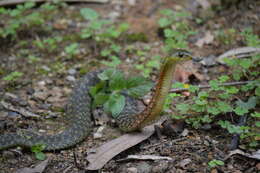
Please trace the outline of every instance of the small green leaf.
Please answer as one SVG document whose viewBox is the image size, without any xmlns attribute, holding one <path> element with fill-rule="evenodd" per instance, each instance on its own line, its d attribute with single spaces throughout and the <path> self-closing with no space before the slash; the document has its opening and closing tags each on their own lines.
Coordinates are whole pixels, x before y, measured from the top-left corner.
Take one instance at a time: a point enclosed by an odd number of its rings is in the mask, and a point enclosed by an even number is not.
<svg viewBox="0 0 260 173">
<path fill-rule="evenodd" d="M 252 64 L 252 60 L 250 59 L 241 59 L 240 62 L 240 66 L 244 68 L 244 69 L 248 69 Z"/>
<path fill-rule="evenodd" d="M 80 13 L 83 17 L 84 18 L 88 20 L 94 20 L 98 18 L 99 16 L 99 15 L 95 10 L 88 8 L 82 8 L 81 10 L 80 8 Z"/>
<path fill-rule="evenodd" d="M 179 110 L 181 114 L 186 114 L 188 111 L 190 106 L 188 104 L 180 103 L 182 104 L 177 104 L 176 108 Z"/>
<path fill-rule="evenodd" d="M 224 165 L 224 162 L 220 160 L 212 159 L 214 160 L 211 160 L 208 164 L 210 168 L 213 168 L 217 166 L 221 166 Z"/>
<path fill-rule="evenodd" d="M 258 122 L 255 122 L 256 127 L 260 127 L 260 121 L 256 121 Z"/>
<path fill-rule="evenodd" d="M 116 70 L 117 69 L 112 68 L 110 68 L 103 71 L 103 72 L 98 74 L 99 79 L 104 81 L 105 80 L 110 80 L 108 79 L 112 78 L 112 76 L 117 74 L 119 73 L 121 73 Z"/>
<path fill-rule="evenodd" d="M 249 110 L 255 108 L 257 99 L 257 97 L 253 96 L 254 97 L 250 97 L 247 102 L 244 102 L 240 100 L 236 101 L 236 105 L 244 109 L 245 109 Z"/>
<path fill-rule="evenodd" d="M 208 107 L 207 108 L 207 112 L 214 115 L 218 115 L 220 112 L 220 110 L 215 107 L 210 107 L 212 106 Z"/>
<path fill-rule="evenodd" d="M 204 91 L 202 91 L 198 93 L 198 97 L 201 99 L 204 99 L 208 97 L 209 95 L 209 93 Z"/>
<path fill-rule="evenodd" d="M 170 25 L 171 23 L 171 21 L 169 19 L 165 18 L 160 18 L 158 22 L 159 26 L 162 28 L 164 28 Z"/>
<path fill-rule="evenodd" d="M 216 107 L 223 112 L 231 112 L 232 110 L 232 108 L 227 102 L 219 101 L 217 102 L 216 103 Z"/>
<path fill-rule="evenodd" d="M 251 113 L 251 117 L 253 117 L 260 118 L 260 113 L 258 112 L 253 112 L 255 113 Z"/>
<path fill-rule="evenodd" d="M 227 81 L 231 78 L 230 77 L 226 75 L 223 75 L 219 77 L 219 81 L 222 83 Z"/>
<path fill-rule="evenodd" d="M 212 89 L 215 90 L 219 90 L 219 85 L 217 80 L 211 80 L 209 83 Z"/>
<path fill-rule="evenodd" d="M 234 110 L 237 115 L 243 115 L 249 112 L 248 109 L 243 108 L 238 106 L 238 108 L 237 106 Z"/>
<path fill-rule="evenodd" d="M 196 104 L 202 106 L 207 104 L 207 101 L 205 100 L 196 99 L 195 102 Z"/>
<path fill-rule="evenodd" d="M 21 77 L 22 75 L 23 77 L 23 73 L 21 72 L 15 71 L 11 73 L 3 78 L 3 80 L 8 81 L 14 81 Z"/>
<path fill-rule="evenodd" d="M 45 160 L 46 156 L 43 152 L 37 152 L 36 154 L 35 152 L 35 157 L 39 160 Z"/>
</svg>

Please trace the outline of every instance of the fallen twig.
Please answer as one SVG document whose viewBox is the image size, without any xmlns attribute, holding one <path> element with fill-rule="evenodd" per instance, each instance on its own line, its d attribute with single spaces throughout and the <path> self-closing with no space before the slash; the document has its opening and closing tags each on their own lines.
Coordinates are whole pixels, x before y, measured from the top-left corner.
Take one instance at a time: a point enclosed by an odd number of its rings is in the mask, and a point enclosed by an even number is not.
<svg viewBox="0 0 260 173">
<path fill-rule="evenodd" d="M 39 118 L 40 116 L 31 112 L 26 110 L 27 109 L 21 108 L 16 108 L 10 104 L 6 102 L 2 101 L 1 102 L 2 106 L 6 109 L 11 111 L 16 112 L 20 114 L 25 117 Z"/>
<path fill-rule="evenodd" d="M 14 5 L 27 2 L 49 2 L 52 0 L 0 0 L 0 6 Z M 84 2 L 99 3 L 106 3 L 110 1 L 108 0 L 61 0 L 59 1 L 70 2 Z"/>
<path fill-rule="evenodd" d="M 162 156 L 148 155 L 128 155 L 126 158 L 117 160 L 119 162 L 133 160 L 173 160 L 173 158 L 169 157 Z"/>
<path fill-rule="evenodd" d="M 219 84 L 219 86 L 231 86 L 242 85 L 247 84 L 253 81 L 239 81 L 237 82 L 230 82 Z M 176 89 L 172 89 L 171 88 L 170 93 L 174 93 L 179 92 L 187 91 L 190 89 L 188 88 L 174 88 Z M 204 89 L 211 88 L 211 86 L 209 85 L 198 85 L 197 87 L 200 89 Z"/>
</svg>

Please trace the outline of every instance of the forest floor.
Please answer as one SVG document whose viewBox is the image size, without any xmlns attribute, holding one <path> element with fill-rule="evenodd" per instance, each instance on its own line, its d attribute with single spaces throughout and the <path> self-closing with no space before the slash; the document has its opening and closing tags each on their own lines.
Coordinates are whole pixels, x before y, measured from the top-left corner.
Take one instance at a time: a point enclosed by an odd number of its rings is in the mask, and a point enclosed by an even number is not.
<svg viewBox="0 0 260 173">
<path fill-rule="evenodd" d="M 64 123 L 64 109 L 75 82 L 87 72 L 102 68 L 109 62 L 113 66 L 120 60 L 118 67 L 128 75 L 141 73 L 154 80 L 158 69 L 156 63 L 150 67 L 141 66 L 147 58 L 166 55 L 163 49 L 163 39 L 160 32 L 158 21 L 162 16 L 160 10 L 168 8 L 178 11 L 184 10 L 192 14 L 187 20 L 187 25 L 197 32 L 195 34 L 187 36 L 187 48 L 195 55 L 205 57 L 215 57 L 233 48 L 246 46 L 239 33 L 246 28 L 251 27 L 255 35 L 260 35 L 260 4 L 253 0 L 242 1 L 235 4 L 228 4 L 224 7 L 219 8 L 220 2 L 185 0 L 187 1 L 144 0 L 140 1 L 130 0 L 120 1 L 112 0 L 107 4 L 85 3 L 73 3 L 57 5 L 54 9 L 47 9 L 50 13 L 44 11 L 38 4 L 25 15 L 39 13 L 43 15 L 44 24 L 40 27 L 25 24 L 21 25 L 22 29 L 16 29 L 14 39 L 8 37 L 0 39 L 0 93 L 1 99 L 15 107 L 18 112 L 0 105 L 0 133 L 13 132 L 19 129 L 32 129 L 41 133 L 51 133 L 60 131 Z M 232 137 L 223 129 L 216 127 L 195 129 L 186 123 L 184 133 L 177 135 L 163 135 L 161 139 L 154 135 L 141 143 L 121 153 L 112 159 L 102 168 L 101 172 L 159 173 L 211 172 L 250 173 L 260 171 L 260 163 L 253 159 L 239 155 L 234 155 L 227 158 Z M 104 143 L 120 135 L 117 129 L 106 124 L 102 118 L 96 125 L 89 137 L 71 149 L 44 153 L 49 158 L 44 172 L 64 172 L 86 172 L 87 163 L 86 157 L 90 151 Z M 80 12 L 81 8 L 90 8 L 99 13 L 101 19 L 108 19 L 116 24 L 129 23 L 128 35 L 113 38 L 113 42 L 121 47 L 119 51 L 112 47 L 109 54 L 118 56 L 111 60 L 101 53 L 103 44 L 98 45 L 92 40 L 82 39 L 79 34 L 86 23 L 82 18 Z M 42 162 L 29 150 L 18 147 L 0 151 L 0 173 L 15 172 L 23 168 L 32 168 Z M 216 78 L 219 74 L 223 74 L 227 69 L 224 65 L 204 66 L 200 65 L 200 74 L 197 66 L 195 70 L 189 69 L 188 75 L 192 74 L 198 84 L 206 84 L 208 80 Z M 173 160 L 133 160 L 119 161 L 129 155 L 145 155 L 169 156 Z M 208 163 L 214 159 L 223 160 L 225 164 L 210 168 Z M 104 129 L 99 137 L 94 136 L 101 125 Z M 1 80 L 11 72 L 15 72 L 10 80 Z M 31 114 L 26 117 L 20 111 L 25 110 Z M 32 116 L 32 114 L 41 115 L 41 118 Z M 108 47 L 109 43 L 103 43 Z"/>
</svg>

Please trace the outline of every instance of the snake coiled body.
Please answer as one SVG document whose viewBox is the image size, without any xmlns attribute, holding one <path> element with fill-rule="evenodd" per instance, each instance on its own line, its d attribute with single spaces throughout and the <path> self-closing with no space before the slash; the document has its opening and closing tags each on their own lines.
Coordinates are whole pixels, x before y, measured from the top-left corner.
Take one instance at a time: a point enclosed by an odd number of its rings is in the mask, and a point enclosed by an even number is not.
<svg viewBox="0 0 260 173">
<path fill-rule="evenodd" d="M 101 71 L 95 71 L 89 73 L 82 78 L 76 85 L 68 102 L 67 109 L 67 114 L 69 121 L 68 127 L 60 133 L 51 135 L 41 135 L 25 130 L 14 133 L 8 133 L 0 134 L 0 150 L 16 146 L 31 147 L 40 144 L 45 146 L 44 150 L 57 150 L 67 148 L 73 146 L 81 141 L 88 136 L 93 127 L 91 106 L 92 104 L 92 99 L 89 93 L 90 87 L 98 83 L 99 79 L 97 75 Z M 183 57 L 178 55 L 173 57 L 167 57 L 161 67 L 156 87 L 151 101 L 144 110 L 139 110 L 138 102 L 136 99 L 126 96 L 126 104 L 123 110 L 116 119 L 116 121 L 122 131 L 129 132 L 140 129 L 152 122 L 159 117 L 160 113 L 162 110 L 165 99 L 171 87 L 172 77 L 176 65 L 181 62 L 192 59 L 189 57 Z"/>
</svg>

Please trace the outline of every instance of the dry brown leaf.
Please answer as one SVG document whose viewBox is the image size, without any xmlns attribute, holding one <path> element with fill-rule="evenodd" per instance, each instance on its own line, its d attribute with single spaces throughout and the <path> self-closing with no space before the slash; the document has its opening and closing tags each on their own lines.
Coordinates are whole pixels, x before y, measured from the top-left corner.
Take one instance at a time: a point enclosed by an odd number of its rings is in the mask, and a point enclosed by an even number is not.
<svg viewBox="0 0 260 173">
<path fill-rule="evenodd" d="M 159 122 L 155 123 L 144 128 L 141 132 L 137 132 L 126 134 L 118 138 L 112 140 L 93 150 L 93 151 L 97 151 L 94 153 L 90 153 L 86 158 L 89 162 L 89 166 L 88 164 L 87 170 L 96 170 L 100 169 L 110 160 L 115 156 L 123 151 L 133 146 L 134 146 L 148 138 L 154 133 L 154 125 L 159 124 L 161 124 L 165 119 L 166 118 L 162 118 Z"/>
</svg>

